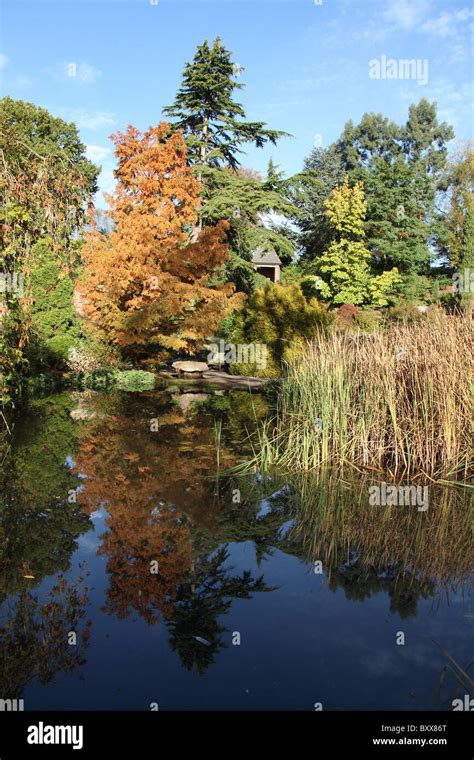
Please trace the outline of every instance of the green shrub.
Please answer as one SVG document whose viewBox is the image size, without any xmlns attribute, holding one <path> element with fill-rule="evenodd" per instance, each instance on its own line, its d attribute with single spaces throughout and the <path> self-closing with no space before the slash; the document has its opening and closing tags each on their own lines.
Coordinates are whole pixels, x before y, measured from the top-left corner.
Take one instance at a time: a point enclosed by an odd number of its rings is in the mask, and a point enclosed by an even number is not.
<svg viewBox="0 0 474 760">
<path fill-rule="evenodd" d="M 419 311 L 415 303 L 407 301 L 402 301 L 389 309 L 386 314 L 386 317 L 389 322 L 408 324 L 419 321 L 424 318 L 423 313 Z"/>
<path fill-rule="evenodd" d="M 96 390 L 104 389 L 114 387 L 117 382 L 117 373 L 112 370 L 100 369 L 89 372 L 82 372 L 76 375 L 76 383 L 79 387 Z"/>
<path fill-rule="evenodd" d="M 362 310 L 355 315 L 354 320 L 356 326 L 364 332 L 373 332 L 380 328 L 382 321 L 382 315 L 380 311 L 366 310 Z"/>
<path fill-rule="evenodd" d="M 47 351 L 53 359 L 54 362 L 62 365 L 68 357 L 70 351 L 74 346 L 77 339 L 73 334 L 64 334 L 62 335 L 57 335 L 45 341 L 45 347 Z"/>
<path fill-rule="evenodd" d="M 118 389 L 131 392 L 140 391 L 149 391 L 154 389 L 155 383 L 155 376 L 153 373 L 140 370 L 131 370 L 127 371 L 115 372 L 115 385 Z"/>
<path fill-rule="evenodd" d="M 323 282 L 320 277 L 313 275 L 307 275 L 301 279 L 299 284 L 302 291 L 304 295 L 308 301 L 312 298 L 318 298 L 321 292 Z"/>
<path fill-rule="evenodd" d="M 461 295 L 456 293 L 446 293 L 441 296 L 441 305 L 448 314 L 461 314 L 463 310 L 461 299 Z"/>
<path fill-rule="evenodd" d="M 33 247 L 31 268 L 29 279 L 29 294 L 33 300 L 28 314 L 31 320 L 30 340 L 26 353 L 31 370 L 35 371 L 50 367 L 64 368 L 70 348 L 79 340 L 80 330 L 73 303 L 74 283 L 69 273 L 59 264 L 50 239 L 45 237 Z"/>
<path fill-rule="evenodd" d="M 305 276 L 305 272 L 301 265 L 297 263 L 294 263 L 281 269 L 280 284 L 285 286 L 293 284 L 300 284 L 301 280 Z"/>
<path fill-rule="evenodd" d="M 313 297 L 308 301 L 297 284 L 285 285 L 267 283 L 264 288 L 259 288 L 252 294 L 243 310 L 237 315 L 229 341 L 237 345 L 258 345 L 266 347 L 266 368 L 254 363 L 235 363 L 231 365 L 231 373 L 267 377 L 276 377 L 280 375 L 282 364 L 303 351 L 307 341 L 320 332 L 327 330 L 334 319 L 327 309 Z"/>
<path fill-rule="evenodd" d="M 401 302 L 418 302 L 426 304 L 433 303 L 438 303 L 440 299 L 440 290 L 445 287 L 451 285 L 451 279 L 446 273 L 438 271 L 436 274 L 430 276 L 420 275 L 412 272 L 404 274 L 403 280 L 397 288 L 397 293 L 399 294 Z"/>
<path fill-rule="evenodd" d="M 55 375 L 48 373 L 42 373 L 31 377 L 28 377 L 26 383 L 26 387 L 28 394 L 33 395 L 44 393 L 50 393 L 64 387 L 68 383 L 59 375 Z"/>
</svg>

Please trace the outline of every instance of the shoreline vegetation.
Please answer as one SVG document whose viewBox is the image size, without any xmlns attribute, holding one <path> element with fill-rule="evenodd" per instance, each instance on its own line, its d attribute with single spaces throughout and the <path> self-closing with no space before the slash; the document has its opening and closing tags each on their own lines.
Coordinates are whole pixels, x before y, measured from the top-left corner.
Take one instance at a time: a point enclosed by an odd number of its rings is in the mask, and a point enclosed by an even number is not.
<svg viewBox="0 0 474 760">
<path fill-rule="evenodd" d="M 182 363 L 203 367 L 223 364 L 229 374 L 191 370 L 205 384 L 214 381 L 222 389 L 264 390 L 271 411 L 259 421 L 249 440 L 254 456 L 241 467 L 304 474 L 326 467 L 346 467 L 415 479 L 461 481 L 472 473 L 470 378 L 473 370 L 471 324 L 474 296 L 474 155 L 470 141 L 454 143 L 454 129 L 438 117 L 437 104 L 424 98 L 409 106 L 406 122 L 398 124 L 377 113 L 365 113 L 358 124 L 348 121 L 332 145 L 313 148 L 295 175 L 287 177 L 270 155 L 265 176 L 239 162 L 248 146 L 275 148 L 289 134 L 248 118 L 234 95 L 242 89 L 230 52 L 219 37 L 201 44 L 184 70 L 176 97 L 144 132 L 131 124 L 113 134 L 116 184 L 106 211 L 94 206 L 100 168 L 89 159 L 77 128 L 36 105 L 7 97 L 0 100 L 0 136 L 2 143 L 0 218 L 0 422 L 9 434 L 9 420 L 29 397 L 64 387 L 151 393 L 163 381 L 190 390 L 191 378 L 167 377 L 167 368 Z M 250 392 L 244 401 L 251 416 L 254 402 Z"/>
<path fill-rule="evenodd" d="M 469 40 L 474 15 L 464 2 L 394 0 L 358 3 L 309 0 L 296 8 L 231 2 L 215 8 L 150 0 L 136 4 L 91 2 L 86 13 L 56 0 L 17 19 L 9 2 L 13 36 L 0 55 L 0 69 L 11 93 L 0 97 L 0 710 L 54 711 L 80 723 L 88 714 L 106 717 L 104 736 L 137 746 L 147 719 L 126 732 L 107 716 L 180 715 L 311 715 L 329 716 L 329 738 L 356 747 L 363 713 L 372 714 L 362 746 L 404 744 L 462 746 L 449 711 L 474 711 L 473 605 L 474 399 L 474 142 L 467 119 Z M 408 48 L 418 59 L 386 59 L 379 47 Z M 395 714 L 397 724 L 377 726 L 377 715 Z M 84 737 L 84 751 L 94 751 L 92 734 Z"/>
<path fill-rule="evenodd" d="M 473 461 L 471 380 L 473 375 L 472 329 L 468 315 L 453 317 L 441 313 L 432 320 L 411 325 L 392 326 L 384 331 L 369 334 L 336 332 L 320 335 L 312 340 L 298 358 L 288 364 L 279 388 L 276 414 L 262 423 L 252 441 L 253 457 L 246 465 L 267 473 L 275 469 L 292 473 L 309 472 L 325 467 L 350 465 L 365 471 L 386 472 L 394 478 L 401 477 L 454 480 L 467 479 L 472 472 Z"/>
<path fill-rule="evenodd" d="M 280 378 L 260 378 L 261 388 L 270 400 L 270 410 L 263 418 L 255 419 L 254 429 L 248 436 L 247 446 L 250 456 L 234 468 L 235 472 L 257 471 L 263 473 L 311 474 L 337 468 L 342 472 L 349 468 L 361 474 L 378 473 L 396 481 L 404 479 L 462 485 L 468 489 L 474 461 L 471 427 L 472 405 L 471 381 L 474 365 L 471 322 L 468 314 L 449 315 L 439 310 L 412 323 L 392 323 L 380 331 L 342 330 L 334 326 L 322 329 L 287 362 L 283 362 Z M 171 383 L 178 394 L 227 386 L 249 392 L 259 389 L 249 383 L 258 379 L 211 371 L 199 379 L 178 377 L 164 367 L 152 371 L 102 368 L 89 372 L 37 376 L 29 379 L 26 396 L 54 392 L 66 388 L 101 391 L 151 392 Z M 7 414 L 4 420 L 7 425 L 15 415 Z M 249 399 L 250 416 L 253 402 Z"/>
</svg>

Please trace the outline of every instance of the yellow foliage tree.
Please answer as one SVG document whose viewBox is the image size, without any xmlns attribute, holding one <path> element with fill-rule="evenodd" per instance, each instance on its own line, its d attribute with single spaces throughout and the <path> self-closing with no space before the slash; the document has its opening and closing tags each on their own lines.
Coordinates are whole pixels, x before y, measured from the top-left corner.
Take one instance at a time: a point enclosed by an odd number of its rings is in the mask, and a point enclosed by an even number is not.
<svg viewBox="0 0 474 760">
<path fill-rule="evenodd" d="M 324 280 L 320 295 L 334 303 L 342 304 L 387 306 L 387 295 L 401 279 L 397 267 L 373 277 L 370 266 L 371 255 L 365 244 L 364 222 L 367 208 L 363 185 L 360 181 L 350 188 L 347 176 L 342 185 L 335 188 L 326 201 L 325 206 L 326 215 L 335 232 L 335 238 L 318 262 L 319 271 Z"/>
</svg>

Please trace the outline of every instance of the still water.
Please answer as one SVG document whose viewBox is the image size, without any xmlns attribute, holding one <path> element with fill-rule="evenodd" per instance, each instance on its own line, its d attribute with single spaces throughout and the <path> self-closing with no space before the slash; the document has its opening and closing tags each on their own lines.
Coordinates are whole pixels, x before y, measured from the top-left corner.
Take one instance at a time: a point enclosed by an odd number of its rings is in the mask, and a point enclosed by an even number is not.
<svg viewBox="0 0 474 760">
<path fill-rule="evenodd" d="M 25 709 L 160 710 L 314 710 L 317 703 L 325 710 L 452 710 L 452 700 L 470 693 L 474 607 L 469 573 L 472 569 L 470 505 L 466 491 L 430 487 L 430 508 L 424 513 L 412 507 L 375 507 L 368 505 L 368 482 L 332 472 L 313 478 L 263 478 L 257 473 L 228 475 L 249 450 L 248 434 L 268 411 L 268 399 L 241 391 L 180 393 L 176 386 L 149 393 L 70 391 L 32 400 L 15 425 L 11 447 L 1 453 L 0 498 L 0 698 L 24 698 Z"/>
</svg>

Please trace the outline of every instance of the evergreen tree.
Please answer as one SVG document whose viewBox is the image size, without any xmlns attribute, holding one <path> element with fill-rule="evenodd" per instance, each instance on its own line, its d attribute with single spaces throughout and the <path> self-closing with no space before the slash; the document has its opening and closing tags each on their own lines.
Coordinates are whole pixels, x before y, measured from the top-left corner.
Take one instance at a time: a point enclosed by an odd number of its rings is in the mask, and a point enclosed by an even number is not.
<svg viewBox="0 0 474 760">
<path fill-rule="evenodd" d="M 267 129 L 264 122 L 246 122 L 243 106 L 232 99 L 234 89 L 242 89 L 244 85 L 235 81 L 236 67 L 231 60 L 231 52 L 226 49 L 219 38 L 215 38 L 212 48 L 206 40 L 199 46 L 192 62 L 186 64 L 181 85 L 173 104 L 163 109 L 164 113 L 174 121 L 174 127 L 183 131 L 188 149 L 188 159 L 191 164 L 219 167 L 226 166 L 235 169 L 239 166 L 238 154 L 242 153 L 240 146 L 247 143 L 254 143 L 258 148 L 269 142 L 276 144 L 277 139 L 285 132 Z"/>
<path fill-rule="evenodd" d="M 229 224 L 228 235 L 229 246 L 233 254 L 226 267 L 229 278 L 236 283 L 238 289 L 247 292 L 253 289 L 254 271 L 251 262 L 252 254 L 255 249 L 274 250 L 284 263 L 290 263 L 295 253 L 295 243 L 273 216 L 292 217 L 297 209 L 284 196 L 281 187 L 284 182 L 281 174 L 275 166 L 270 170 L 276 172 L 264 181 L 257 173 L 241 169 L 204 169 L 201 217 L 205 225 L 216 225 L 220 219 L 227 219 Z"/>
<path fill-rule="evenodd" d="M 295 251 L 295 245 L 274 223 L 264 222 L 262 215 L 272 212 L 293 215 L 296 211 L 283 196 L 284 179 L 272 162 L 269 176 L 265 182 L 256 172 L 240 168 L 239 158 L 243 145 L 252 143 L 260 148 L 269 142 L 275 144 L 278 138 L 287 133 L 268 129 L 263 122 L 248 122 L 243 107 L 232 98 L 234 90 L 243 88 L 243 84 L 236 81 L 237 71 L 230 54 L 218 37 L 211 47 L 207 40 L 199 46 L 192 62 L 186 65 L 181 86 L 172 105 L 165 108 L 163 112 L 173 119 L 173 128 L 182 130 L 188 150 L 188 162 L 194 167 L 201 184 L 201 205 L 193 239 L 197 240 L 203 225 L 214 225 L 224 217 L 229 221 L 228 238 L 230 249 L 230 258 L 226 265 L 227 276 L 240 291 L 249 292 L 254 288 L 255 274 L 251 259 L 255 247 L 274 248 L 282 260 L 290 261 Z"/>
<path fill-rule="evenodd" d="M 276 165 L 273 160 L 271 156 L 268 163 L 267 172 L 267 176 L 265 182 L 265 187 L 270 190 L 280 191 L 284 183 L 284 173 L 279 170 L 277 165 Z"/>
<path fill-rule="evenodd" d="M 368 201 L 366 223 L 367 245 L 378 268 L 383 271 L 395 265 L 402 272 L 428 273 L 433 255 L 431 245 L 435 240 L 437 231 L 437 217 L 436 204 L 437 192 L 443 188 L 443 176 L 447 158 L 446 143 L 455 136 L 450 126 L 437 120 L 436 105 L 422 98 L 417 105 L 411 105 L 406 125 L 398 126 L 380 114 L 366 113 L 356 128 L 350 121 L 336 144 L 351 182 L 363 181 Z"/>
<path fill-rule="evenodd" d="M 316 261 L 334 237 L 334 230 L 328 223 L 323 205 L 334 187 L 347 173 L 350 186 L 363 181 L 366 196 L 367 208 L 365 227 L 367 247 L 371 255 L 371 264 L 380 273 L 395 266 L 404 274 L 427 274 L 434 256 L 433 247 L 440 235 L 440 220 L 436 205 L 438 193 L 446 187 L 445 169 L 447 158 L 446 144 L 453 136 L 452 127 L 438 122 L 435 104 L 423 99 L 416 105 L 411 105 L 406 124 L 399 126 L 380 114 L 366 113 L 358 125 L 347 122 L 340 138 L 326 150 L 316 149 L 306 161 L 304 171 L 298 176 L 293 191 L 301 214 L 295 219 L 301 231 L 300 239 L 303 247 L 303 260 Z"/>
<path fill-rule="evenodd" d="M 334 145 L 327 148 L 315 148 L 305 161 L 303 171 L 288 181 L 289 197 L 298 210 L 294 217 L 294 222 L 298 225 L 300 232 L 298 242 L 302 250 L 302 262 L 311 262 L 318 258 L 327 248 L 332 239 L 333 233 L 325 212 L 324 203 L 328 196 L 338 183 L 342 181 L 344 174 L 344 169 L 341 155 Z"/>
<path fill-rule="evenodd" d="M 448 203 L 447 210 L 441 217 L 440 233 L 437 241 L 439 254 L 454 268 L 459 267 L 461 256 L 461 250 L 463 246 L 463 230 L 469 202 L 474 192 L 474 151 L 472 145 L 468 144 L 464 149 L 454 155 L 446 172 L 446 192 Z"/>
</svg>

